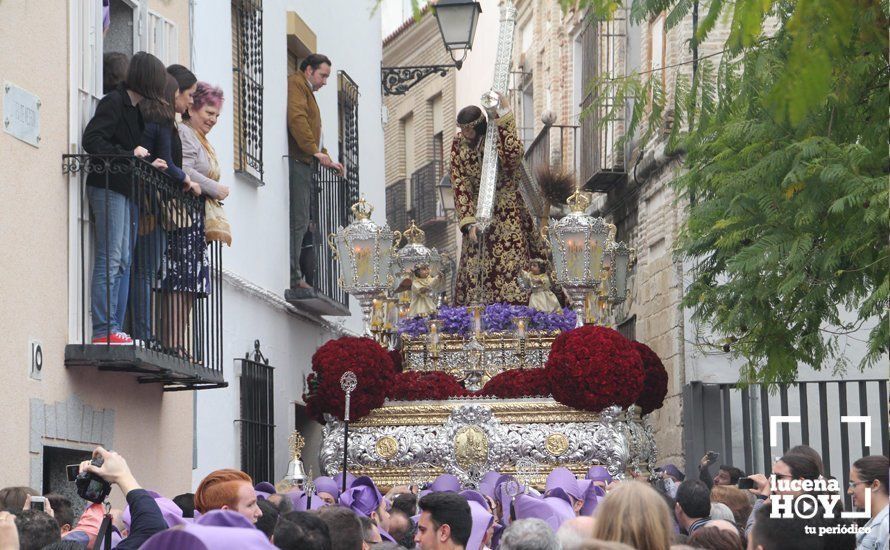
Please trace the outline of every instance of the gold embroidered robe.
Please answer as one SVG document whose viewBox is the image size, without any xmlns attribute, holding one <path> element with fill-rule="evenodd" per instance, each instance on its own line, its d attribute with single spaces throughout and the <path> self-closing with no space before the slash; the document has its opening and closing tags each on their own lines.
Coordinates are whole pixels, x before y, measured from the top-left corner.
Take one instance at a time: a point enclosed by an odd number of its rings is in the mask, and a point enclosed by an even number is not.
<svg viewBox="0 0 890 550">
<path fill-rule="evenodd" d="M 535 230 L 531 216 L 520 194 L 518 184 L 518 171 L 523 155 L 523 148 L 517 133 L 513 114 L 510 113 L 493 121 L 497 126 L 497 148 L 499 162 L 492 222 L 484 234 L 477 230 L 478 241 L 472 244 L 467 234 L 468 227 L 474 223 L 482 165 L 484 138 L 475 147 L 458 133 L 452 141 L 450 173 L 461 230 L 464 234 L 454 297 L 455 305 L 467 305 L 478 302 L 485 303 L 501 302 L 521 305 L 528 304 L 529 292 L 521 288 L 518 281 L 521 271 L 533 257 L 549 258 L 541 237 Z"/>
</svg>

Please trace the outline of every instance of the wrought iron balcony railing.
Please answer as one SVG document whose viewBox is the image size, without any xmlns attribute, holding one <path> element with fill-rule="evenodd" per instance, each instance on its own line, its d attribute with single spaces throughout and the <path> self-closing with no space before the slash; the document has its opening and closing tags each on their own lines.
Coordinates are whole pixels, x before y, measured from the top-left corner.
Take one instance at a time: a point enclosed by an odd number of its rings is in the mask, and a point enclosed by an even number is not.
<svg viewBox="0 0 890 550">
<path fill-rule="evenodd" d="M 442 171 L 442 163 L 438 161 L 431 161 L 414 172 L 410 179 L 413 218 L 418 226 L 423 227 L 433 223 L 446 221 L 445 214 L 439 202 L 437 187 Z"/>
<path fill-rule="evenodd" d="M 313 288 L 307 289 L 294 288 L 285 290 L 285 299 L 290 303 L 305 310 L 319 315 L 346 316 L 350 315 L 348 294 L 338 285 L 339 273 L 339 266 L 327 244 L 327 235 L 336 232 L 338 226 L 347 226 L 351 220 L 350 208 L 358 194 L 357 178 L 345 178 L 336 172 L 315 162 L 313 169 L 312 193 L 310 193 L 310 226 L 303 240 L 303 247 L 300 259 L 301 270 L 306 281 Z M 290 170 L 294 169 L 295 158 L 289 158 Z"/>
<path fill-rule="evenodd" d="M 402 231 L 406 229 L 413 218 L 413 214 L 408 203 L 407 191 L 409 183 L 405 179 L 401 179 L 393 183 L 386 186 L 386 216 L 387 222 L 391 229 Z"/>
<path fill-rule="evenodd" d="M 171 391 L 225 387 L 222 365 L 223 342 L 222 309 L 221 243 L 215 241 L 207 243 L 204 232 L 205 200 L 183 191 L 179 183 L 144 160 L 122 155 L 63 155 L 63 173 L 77 179 L 81 207 L 79 243 L 71 243 L 79 248 L 80 309 L 77 342 L 66 347 L 65 364 L 69 367 L 88 367 L 134 373 L 141 383 L 159 383 Z M 132 343 L 116 334 L 117 330 L 132 335 Z"/>
<path fill-rule="evenodd" d="M 585 190 L 596 192 L 607 192 L 627 181 L 625 161 L 627 148 L 621 145 L 621 139 L 625 132 L 625 105 L 618 104 L 618 83 L 626 73 L 627 51 L 626 37 L 627 31 L 627 9 L 621 8 L 609 20 L 590 20 L 581 34 L 582 49 L 581 78 L 587 88 L 581 102 L 582 116 L 580 121 L 579 180 Z M 596 86 L 589 85 L 594 79 L 598 80 Z"/>
<path fill-rule="evenodd" d="M 525 152 L 524 159 L 532 174 L 537 175 L 542 169 L 556 169 L 569 173 L 577 173 L 577 161 L 574 149 L 578 135 L 579 126 L 555 125 L 545 125 Z"/>
</svg>

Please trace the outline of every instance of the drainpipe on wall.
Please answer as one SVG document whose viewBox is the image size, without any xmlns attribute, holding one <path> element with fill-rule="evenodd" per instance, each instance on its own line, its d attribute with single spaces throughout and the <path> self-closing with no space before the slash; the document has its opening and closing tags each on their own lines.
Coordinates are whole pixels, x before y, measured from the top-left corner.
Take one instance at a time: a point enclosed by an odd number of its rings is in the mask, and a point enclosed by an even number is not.
<svg viewBox="0 0 890 550">
<path fill-rule="evenodd" d="M 195 46 L 194 48 L 195 40 L 194 34 L 195 26 L 194 24 L 195 20 L 195 12 L 196 0 L 189 0 L 189 6 L 188 11 L 189 15 L 189 19 L 188 23 L 189 27 L 189 69 L 195 72 Z"/>
<path fill-rule="evenodd" d="M 677 279 L 677 303 L 676 307 L 677 323 L 677 339 L 678 367 L 679 373 L 678 380 L 679 384 L 680 406 L 680 412 L 679 417 L 683 434 L 683 439 L 685 442 L 685 431 L 686 427 L 683 423 L 683 391 L 686 385 L 686 377 L 685 311 L 682 303 L 684 296 L 685 289 L 684 276 L 684 265 L 682 257 L 675 253 L 672 259 L 674 266 Z M 677 222 L 681 213 L 675 211 L 675 220 L 673 226 L 673 231 L 676 236 L 679 224 Z M 684 468 L 688 469 L 688 464 L 684 464 Z M 694 456 L 691 460 L 695 460 Z"/>
</svg>

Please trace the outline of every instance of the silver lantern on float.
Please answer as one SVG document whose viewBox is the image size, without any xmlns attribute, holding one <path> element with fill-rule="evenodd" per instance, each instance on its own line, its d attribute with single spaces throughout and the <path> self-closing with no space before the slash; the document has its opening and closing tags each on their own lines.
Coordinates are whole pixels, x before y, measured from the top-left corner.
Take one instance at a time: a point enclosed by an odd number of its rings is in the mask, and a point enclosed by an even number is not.
<svg viewBox="0 0 890 550">
<path fill-rule="evenodd" d="M 609 225 L 601 218 L 596 218 L 585 214 L 591 201 L 577 190 L 567 201 L 571 213 L 558 220 L 552 220 L 547 232 L 553 257 L 555 280 L 565 291 L 578 318 L 578 326 L 583 325 L 585 298 L 588 294 L 599 289 L 602 283 L 605 258 L 609 244 Z"/>
<path fill-rule="evenodd" d="M 355 220 L 347 226 L 338 228 L 337 232 L 328 235 L 328 243 L 340 268 L 340 276 L 338 283 L 345 291 L 357 299 L 362 309 L 364 331 L 365 335 L 371 335 L 370 325 L 372 309 L 374 299 L 381 296 L 392 285 L 393 279 L 392 273 L 393 251 L 401 237 L 401 233 L 390 229 L 386 224 L 379 226 L 370 219 L 374 208 L 362 197 L 351 209 Z"/>
<path fill-rule="evenodd" d="M 401 235 L 408 242 L 396 252 L 392 267 L 395 276 L 402 277 L 413 272 L 418 266 L 425 265 L 430 268 L 430 276 L 435 276 L 441 273 L 443 260 L 436 248 L 430 248 L 425 245 L 425 232 L 418 227 L 412 219 L 410 225 Z"/>
<path fill-rule="evenodd" d="M 627 299 L 628 289 L 628 280 L 635 265 L 636 259 L 635 250 L 629 247 L 623 242 L 612 242 L 609 249 L 610 260 L 608 300 L 611 305 L 623 303 Z"/>
</svg>

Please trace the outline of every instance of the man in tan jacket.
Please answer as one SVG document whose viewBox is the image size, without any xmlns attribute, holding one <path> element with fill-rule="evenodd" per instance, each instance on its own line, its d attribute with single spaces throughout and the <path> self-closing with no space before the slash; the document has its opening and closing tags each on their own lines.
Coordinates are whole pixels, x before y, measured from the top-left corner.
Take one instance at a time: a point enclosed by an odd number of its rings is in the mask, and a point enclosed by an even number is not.
<svg viewBox="0 0 890 550">
<path fill-rule="evenodd" d="M 323 54 L 310 54 L 300 65 L 300 72 L 290 76 L 288 80 L 288 128 L 291 139 L 289 146 L 292 159 L 292 168 L 290 172 L 291 260 L 291 288 L 312 288 L 304 279 L 300 262 L 304 238 L 309 227 L 310 207 L 310 195 L 312 187 L 313 164 L 316 160 L 323 166 L 334 169 L 345 175 L 344 167 L 339 163 L 333 161 L 323 146 L 321 116 L 313 93 L 325 86 L 331 73 L 331 60 Z"/>
</svg>

